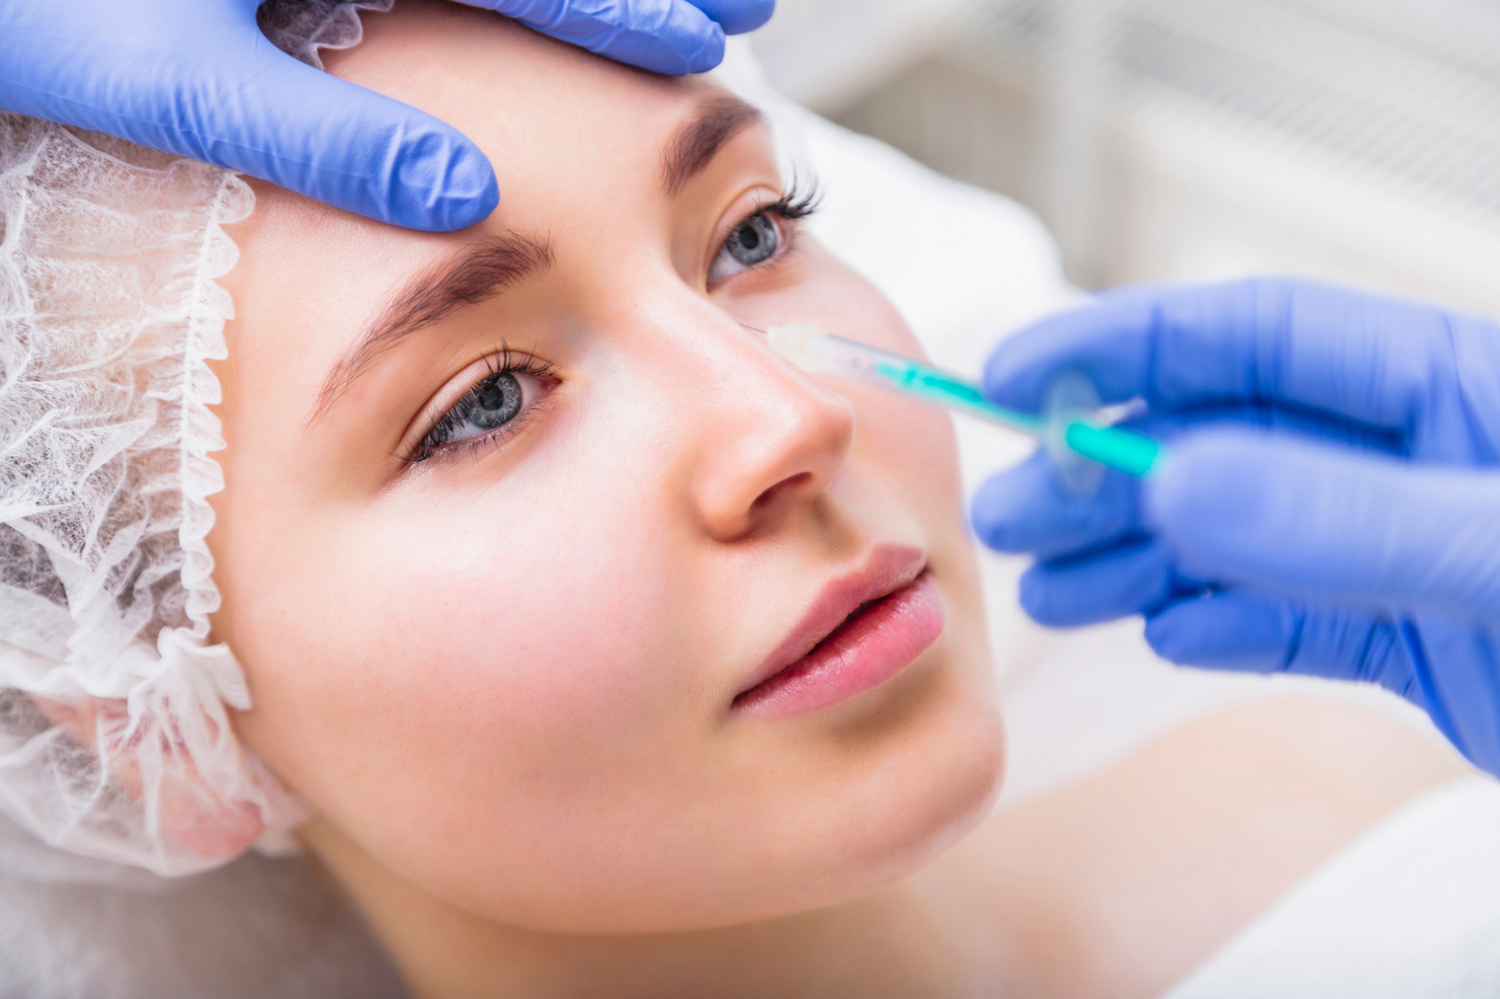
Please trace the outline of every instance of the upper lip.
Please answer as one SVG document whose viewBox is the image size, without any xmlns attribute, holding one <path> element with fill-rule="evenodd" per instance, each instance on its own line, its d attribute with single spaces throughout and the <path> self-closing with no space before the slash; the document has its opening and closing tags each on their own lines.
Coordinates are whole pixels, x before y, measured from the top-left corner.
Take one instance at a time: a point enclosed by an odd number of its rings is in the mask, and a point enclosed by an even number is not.
<svg viewBox="0 0 1500 999">
<path fill-rule="evenodd" d="M 872 548 L 856 568 L 832 579 L 826 584 L 798 623 L 749 678 L 739 693 L 745 693 L 802 659 L 864 605 L 883 598 L 904 588 L 917 579 L 926 567 L 925 553 L 920 549 L 905 545 L 883 543 Z"/>
</svg>

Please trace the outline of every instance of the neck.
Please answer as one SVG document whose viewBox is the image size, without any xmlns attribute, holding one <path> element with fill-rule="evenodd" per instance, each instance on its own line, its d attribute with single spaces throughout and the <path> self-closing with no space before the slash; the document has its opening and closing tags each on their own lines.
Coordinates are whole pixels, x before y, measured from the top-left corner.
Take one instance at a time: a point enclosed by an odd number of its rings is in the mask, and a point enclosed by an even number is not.
<svg viewBox="0 0 1500 999">
<path fill-rule="evenodd" d="M 462 997 L 546 999 L 584 995 L 669 999 L 706 996 L 733 997 L 858 995 L 866 998 L 959 995 L 958 960 L 929 899 L 910 881 L 857 900 L 811 912 L 736 927 L 670 934 L 591 936 L 535 931 L 486 919 L 450 905 L 385 867 L 320 819 L 304 829 L 303 841 L 352 897 L 392 957 L 416 999 L 454 999 Z"/>
</svg>

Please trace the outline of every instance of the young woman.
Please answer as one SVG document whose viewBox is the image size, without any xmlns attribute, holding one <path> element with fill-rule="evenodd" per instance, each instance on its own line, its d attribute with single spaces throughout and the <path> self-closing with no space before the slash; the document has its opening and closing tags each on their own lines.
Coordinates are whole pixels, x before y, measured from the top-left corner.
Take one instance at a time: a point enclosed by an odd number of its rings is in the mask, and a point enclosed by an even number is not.
<svg viewBox="0 0 1500 999">
<path fill-rule="evenodd" d="M 416 996 L 1153 996 L 1175 983 L 1334 852 L 1413 795 L 1464 772 L 1451 755 L 1379 716 L 1321 702 L 1262 704 L 1181 729 L 1103 776 L 986 820 L 1004 768 L 1003 738 L 949 423 L 942 413 L 847 382 L 807 377 L 767 350 L 762 329 L 802 321 L 913 354 L 916 342 L 880 294 L 800 231 L 810 192 L 785 188 L 757 112 L 707 79 L 661 79 L 569 49 L 492 15 L 450 4 L 405 0 L 391 13 L 368 16 L 362 45 L 326 56 L 329 71 L 430 111 L 470 134 L 499 164 L 503 202 L 490 220 L 460 234 L 393 230 L 257 183 L 254 213 L 227 228 L 242 256 L 219 282 L 235 302 L 226 359 L 205 358 L 222 388 L 224 490 L 212 494 L 212 582 L 184 569 L 190 592 L 221 592 L 201 670 L 236 711 L 203 730 L 254 789 L 237 796 L 193 791 L 216 776 L 197 761 L 149 781 L 129 755 L 144 740 L 98 690 L 30 689 L 29 696 L 72 744 L 104 758 L 116 793 L 142 801 L 164 841 L 210 861 L 231 857 L 279 821 L 364 914 Z M 169 750 L 185 741 L 172 721 L 153 737 Z M 886 233 L 902 240 L 902 206 L 890 205 Z"/>
</svg>

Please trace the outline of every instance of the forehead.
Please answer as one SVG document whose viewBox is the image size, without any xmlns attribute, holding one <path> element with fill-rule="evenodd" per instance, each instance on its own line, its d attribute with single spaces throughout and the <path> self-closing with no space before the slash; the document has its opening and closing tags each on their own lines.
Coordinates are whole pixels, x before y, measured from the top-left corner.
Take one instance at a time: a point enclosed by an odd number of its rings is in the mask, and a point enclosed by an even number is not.
<svg viewBox="0 0 1500 999">
<path fill-rule="evenodd" d="M 331 73 L 422 109 L 459 129 L 479 145 L 495 166 L 502 192 L 552 177 L 574 181 L 585 173 L 640 176 L 646 166 L 655 174 L 661 143 L 695 103 L 720 91 L 706 79 L 662 77 L 617 64 L 548 38 L 496 14 L 453 3 L 418 0 L 397 5 L 389 14 L 367 15 L 365 41 L 351 49 L 328 54 L 324 61 Z"/>
</svg>

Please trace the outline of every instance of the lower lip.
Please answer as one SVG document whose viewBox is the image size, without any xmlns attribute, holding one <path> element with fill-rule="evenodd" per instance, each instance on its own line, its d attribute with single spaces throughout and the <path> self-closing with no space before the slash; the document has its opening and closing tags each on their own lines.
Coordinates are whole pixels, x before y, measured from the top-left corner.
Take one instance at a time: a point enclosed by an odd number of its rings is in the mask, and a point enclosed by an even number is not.
<svg viewBox="0 0 1500 999">
<path fill-rule="evenodd" d="M 734 708 L 741 713 L 776 716 L 803 713 L 835 704 L 880 686 L 904 670 L 939 638 L 946 620 L 941 600 L 930 574 L 925 573 L 914 582 L 865 608 L 858 616 L 842 624 L 807 655 L 735 699 Z"/>
</svg>

